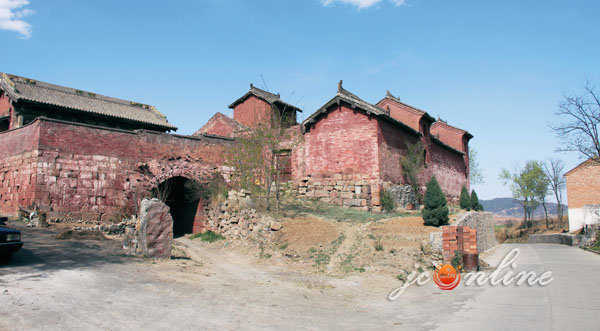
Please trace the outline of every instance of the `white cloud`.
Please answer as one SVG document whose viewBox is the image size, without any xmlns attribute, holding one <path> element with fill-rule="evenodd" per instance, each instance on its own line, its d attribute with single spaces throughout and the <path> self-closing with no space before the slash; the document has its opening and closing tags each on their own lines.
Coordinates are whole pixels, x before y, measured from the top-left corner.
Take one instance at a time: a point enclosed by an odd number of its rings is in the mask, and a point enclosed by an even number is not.
<svg viewBox="0 0 600 331">
<path fill-rule="evenodd" d="M 321 0 L 321 3 L 325 6 L 330 6 L 336 3 L 341 3 L 351 5 L 357 7 L 358 9 L 362 9 L 370 7 L 376 4 L 381 2 L 383 0 Z M 397 6 L 405 5 L 407 0 L 388 0 Z"/>
<path fill-rule="evenodd" d="M 0 29 L 5 30 L 18 32 L 22 38 L 27 39 L 31 37 L 32 29 L 30 24 L 22 20 L 21 19 L 33 13 L 33 11 L 24 7 L 29 4 L 29 0 L 0 0 Z"/>
</svg>

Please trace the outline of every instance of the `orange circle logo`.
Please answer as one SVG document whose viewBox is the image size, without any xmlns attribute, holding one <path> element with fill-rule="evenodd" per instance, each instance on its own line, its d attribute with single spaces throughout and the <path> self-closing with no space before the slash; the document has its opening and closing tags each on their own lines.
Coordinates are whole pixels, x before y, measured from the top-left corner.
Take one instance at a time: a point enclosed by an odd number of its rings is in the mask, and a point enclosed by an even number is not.
<svg viewBox="0 0 600 331">
<path fill-rule="evenodd" d="M 456 271 L 456 270 L 452 265 L 448 264 L 443 264 L 445 265 L 440 265 L 435 269 L 433 277 L 434 282 L 443 290 L 451 290 L 455 288 L 459 284 L 460 280 L 460 273 Z"/>
</svg>

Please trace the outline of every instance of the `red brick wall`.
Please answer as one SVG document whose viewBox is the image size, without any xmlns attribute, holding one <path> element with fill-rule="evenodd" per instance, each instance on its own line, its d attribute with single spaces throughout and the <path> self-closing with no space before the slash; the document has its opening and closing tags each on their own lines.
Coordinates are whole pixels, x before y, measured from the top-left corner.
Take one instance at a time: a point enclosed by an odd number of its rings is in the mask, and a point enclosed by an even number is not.
<svg viewBox="0 0 600 331">
<path fill-rule="evenodd" d="M 0 89 L 0 117 L 2 117 L 10 115 L 10 110 L 11 106 L 10 104 L 10 100 L 6 94 L 2 91 Z"/>
<path fill-rule="evenodd" d="M 451 263 L 451 262 L 455 255 L 455 251 L 458 250 L 465 254 L 478 254 L 476 229 L 465 226 L 444 226 L 442 235 L 443 243 L 443 257 L 444 263 Z M 462 248 L 458 246 L 462 244 Z"/>
<path fill-rule="evenodd" d="M 425 175 L 426 177 L 423 183 L 423 189 L 427 180 L 434 174 L 446 196 L 449 204 L 458 204 L 461 190 L 464 184 L 469 189 L 469 184 L 467 176 L 465 160 L 463 156 L 447 149 L 434 142 L 429 146 L 431 160 L 428 164 Z"/>
<path fill-rule="evenodd" d="M 36 191 L 43 182 L 37 180 L 38 153 L 37 148 L 39 136 L 39 127 L 36 125 L 29 125 L 16 130 L 0 132 L 0 215 L 15 215 L 18 211 L 18 206 L 28 206 L 32 204 Z"/>
<path fill-rule="evenodd" d="M 236 132 L 240 130 L 240 126 L 236 124 L 234 120 L 221 113 L 218 112 L 200 129 L 192 135 L 197 136 L 204 134 L 208 134 L 234 138 Z"/>
<path fill-rule="evenodd" d="M 433 124 L 431 128 L 431 134 L 435 136 L 444 143 L 458 150 L 467 153 L 469 148 L 466 148 L 464 139 L 465 131 L 460 130 L 438 121 Z"/>
<path fill-rule="evenodd" d="M 415 130 L 421 132 L 420 122 L 423 116 L 423 114 L 406 106 L 389 99 L 384 99 L 376 105 L 379 107 L 385 109 L 389 108 L 391 117 L 409 126 Z"/>
<path fill-rule="evenodd" d="M 335 173 L 352 174 L 359 174 L 375 176 L 379 176 L 378 135 L 378 121 L 374 116 L 368 116 L 359 110 L 355 110 L 343 105 L 338 108 L 329 112 L 325 117 L 315 123 L 305 135 L 304 139 L 305 153 L 305 167 L 306 175 L 311 175 L 317 177 L 329 177 Z"/>
<path fill-rule="evenodd" d="M 407 143 L 413 144 L 419 142 L 420 138 L 415 135 L 411 134 L 386 120 L 378 119 L 379 129 L 378 133 L 379 149 L 380 175 L 383 181 L 389 182 L 397 184 L 404 183 L 403 172 L 400 163 L 400 157 L 407 154 Z"/>
<path fill-rule="evenodd" d="M 251 128 L 256 128 L 259 123 L 264 123 L 270 121 L 271 110 L 272 112 L 271 106 L 267 102 L 254 96 L 250 96 L 243 102 L 234 107 L 234 120 L 242 124 Z"/>
<path fill-rule="evenodd" d="M 568 206 L 570 209 L 577 208 L 581 208 L 589 204 L 600 204 L 600 164 L 588 161 L 566 175 L 568 202 Z"/>
<path fill-rule="evenodd" d="M 20 181 L 27 181 L 29 177 L 23 175 L 26 171 L 31 172 L 35 183 L 34 194 L 12 196 L 9 204 L 0 205 L 0 212 L 14 214 L 18 205 L 30 207 L 33 203 L 50 212 L 50 217 L 69 216 L 76 218 L 95 219 L 101 217 L 106 220 L 115 213 L 132 208 L 141 190 L 146 189 L 171 177 L 181 176 L 203 182 L 208 181 L 223 162 L 223 145 L 228 142 L 216 139 L 187 137 L 143 131 L 133 132 L 107 129 L 47 120 L 38 120 L 23 128 L 0 134 L 0 146 L 13 154 L 24 150 L 34 150 L 34 161 L 31 167 L 23 163 L 17 164 Z M 12 180 L 7 183 L 11 188 L 15 185 Z M 40 141 L 36 151 L 36 141 L 33 137 Z M 19 136 L 28 137 L 20 141 Z M 140 167 L 146 168 L 148 172 L 142 171 Z M 32 129 L 37 135 L 31 134 Z"/>
</svg>

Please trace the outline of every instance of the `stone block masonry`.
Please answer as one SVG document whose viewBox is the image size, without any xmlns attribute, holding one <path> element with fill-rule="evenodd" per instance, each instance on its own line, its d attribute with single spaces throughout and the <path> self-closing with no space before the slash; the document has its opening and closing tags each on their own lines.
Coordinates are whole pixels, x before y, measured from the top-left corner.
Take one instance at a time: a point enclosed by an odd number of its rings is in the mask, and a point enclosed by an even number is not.
<svg viewBox="0 0 600 331">
<path fill-rule="evenodd" d="M 311 198 L 316 198 L 323 202 L 340 206 L 358 208 L 362 210 L 377 211 L 381 211 L 381 207 L 379 199 L 380 185 L 378 180 L 368 175 L 350 174 L 335 174 L 330 177 L 323 177 L 317 178 L 309 177 L 305 177 L 300 180 L 298 191 L 299 195 Z"/>
</svg>

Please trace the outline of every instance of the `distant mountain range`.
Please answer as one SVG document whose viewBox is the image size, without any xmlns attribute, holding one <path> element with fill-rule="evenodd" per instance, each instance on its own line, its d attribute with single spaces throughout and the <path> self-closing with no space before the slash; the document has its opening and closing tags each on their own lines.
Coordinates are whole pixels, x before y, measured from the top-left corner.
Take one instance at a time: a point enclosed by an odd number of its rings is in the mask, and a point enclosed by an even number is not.
<svg viewBox="0 0 600 331">
<path fill-rule="evenodd" d="M 496 198 L 489 200 L 479 200 L 479 201 L 487 212 L 492 212 L 495 216 L 523 218 L 523 209 L 521 204 L 516 200 L 512 198 Z M 547 203 L 548 216 L 556 216 L 556 211 L 557 203 Z M 534 217 L 540 217 L 544 216 L 544 210 L 542 204 L 534 211 Z M 563 215 L 567 215 L 567 206 L 563 204 Z"/>
</svg>

